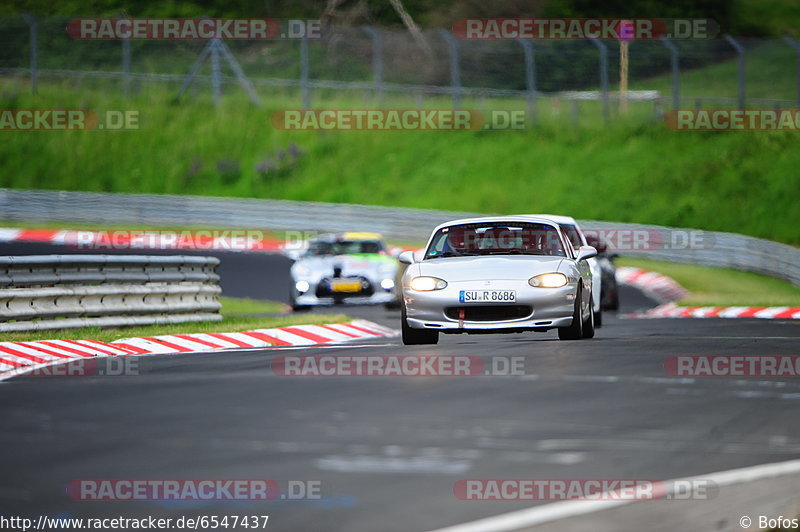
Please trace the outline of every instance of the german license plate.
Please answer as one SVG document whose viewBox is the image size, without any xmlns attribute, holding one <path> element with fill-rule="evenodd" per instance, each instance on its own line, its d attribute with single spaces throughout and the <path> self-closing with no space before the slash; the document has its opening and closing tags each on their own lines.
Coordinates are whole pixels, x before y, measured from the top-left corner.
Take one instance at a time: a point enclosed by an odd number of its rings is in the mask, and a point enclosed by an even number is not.
<svg viewBox="0 0 800 532">
<path fill-rule="evenodd" d="M 346 293 L 353 293 L 361 291 L 362 286 L 360 281 L 337 281 L 331 283 L 331 289 L 333 292 Z"/>
<path fill-rule="evenodd" d="M 516 302 L 516 292 L 513 290 L 461 290 L 459 293 L 459 302 L 463 303 L 474 302 Z"/>
</svg>

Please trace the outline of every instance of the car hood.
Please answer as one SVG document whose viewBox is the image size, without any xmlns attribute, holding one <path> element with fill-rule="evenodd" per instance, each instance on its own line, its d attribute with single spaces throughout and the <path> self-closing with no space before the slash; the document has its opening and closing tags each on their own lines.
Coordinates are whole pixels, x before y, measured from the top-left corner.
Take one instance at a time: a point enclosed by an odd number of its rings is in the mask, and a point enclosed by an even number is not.
<svg viewBox="0 0 800 532">
<path fill-rule="evenodd" d="M 307 268 L 316 274 L 327 276 L 332 275 L 334 267 L 342 267 L 342 276 L 347 276 L 371 274 L 379 270 L 395 272 L 398 262 L 393 258 L 388 256 L 376 254 L 355 254 L 351 255 L 330 255 L 304 258 L 296 262 L 291 268 L 295 269 L 299 266 Z"/>
<path fill-rule="evenodd" d="M 480 257 L 456 257 L 426 260 L 415 264 L 418 268 L 418 275 L 438 277 L 450 282 L 477 280 L 519 280 L 526 279 L 539 274 L 559 271 L 560 264 L 564 261 L 564 257 L 542 256 L 482 256 Z"/>
</svg>

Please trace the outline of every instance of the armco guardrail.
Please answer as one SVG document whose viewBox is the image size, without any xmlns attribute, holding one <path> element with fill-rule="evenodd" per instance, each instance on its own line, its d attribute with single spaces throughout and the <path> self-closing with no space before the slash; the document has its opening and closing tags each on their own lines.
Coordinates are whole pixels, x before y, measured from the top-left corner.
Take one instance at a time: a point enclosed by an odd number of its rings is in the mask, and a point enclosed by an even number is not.
<svg viewBox="0 0 800 532">
<path fill-rule="evenodd" d="M 94 193 L 0 189 L 0 217 L 9 220 L 32 222 L 77 222 L 116 226 L 122 224 L 183 227 L 194 226 L 247 229 L 329 231 L 368 230 L 380 232 L 389 237 L 406 241 L 425 240 L 435 225 L 456 218 L 482 215 L 477 213 L 294 201 L 187 196 Z M 660 226 L 583 220 L 583 228 L 604 231 L 640 231 L 669 235 L 694 233 L 703 244 L 696 246 L 670 246 L 621 249 L 620 253 L 630 256 L 751 271 L 787 280 L 800 287 L 800 249 L 771 241 L 737 234 L 672 228 Z"/>
<path fill-rule="evenodd" d="M 0 256 L 0 332 L 46 330 L 90 326 L 146 325 L 221 320 L 217 298 L 220 292 L 215 268 L 219 260 L 213 257 L 190 256 L 90 255 Z"/>
</svg>

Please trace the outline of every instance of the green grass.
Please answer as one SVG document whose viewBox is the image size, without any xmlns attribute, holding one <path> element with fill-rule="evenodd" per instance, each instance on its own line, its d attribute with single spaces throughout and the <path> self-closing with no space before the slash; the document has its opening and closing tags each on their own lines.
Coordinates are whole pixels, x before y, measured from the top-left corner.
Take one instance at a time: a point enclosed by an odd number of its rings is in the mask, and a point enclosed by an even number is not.
<svg viewBox="0 0 800 532">
<path fill-rule="evenodd" d="M 780 39 L 766 42 L 758 47 L 745 49 L 745 84 L 747 97 L 791 100 L 795 101 L 797 97 L 797 79 L 795 75 L 796 69 L 797 53 L 785 42 Z M 737 77 L 738 73 L 737 61 L 733 59 L 701 68 L 689 69 L 683 67 L 680 77 L 680 89 L 682 98 L 710 97 L 721 97 L 736 98 L 738 93 Z M 670 75 L 662 75 L 651 79 L 631 81 L 630 88 L 637 90 L 659 90 L 667 98 L 671 98 L 672 80 Z M 683 101 L 683 108 L 694 108 L 694 101 Z M 726 106 L 705 104 L 706 108 L 722 108 Z M 631 49 L 631 54 L 635 54 L 635 45 Z"/>
<path fill-rule="evenodd" d="M 71 82 L 41 81 L 39 95 L 33 97 L 22 80 L 0 79 L 0 108 L 75 108 L 140 110 L 139 131 L 36 132 L 3 132 L 0 155 L 4 169 L 0 187 L 232 196 L 370 204 L 497 213 L 548 212 L 569 214 L 584 219 L 647 223 L 737 232 L 800 245 L 800 207 L 797 171 L 800 160 L 796 132 L 673 132 L 654 120 L 652 104 L 634 104 L 626 117 L 615 116 L 612 126 L 603 128 L 599 104 L 585 101 L 578 105 L 578 127 L 571 126 L 572 112 L 570 103 L 539 102 L 539 125 L 524 131 L 416 132 L 294 132 L 275 129 L 269 119 L 274 110 L 299 107 L 297 95 L 283 90 L 261 89 L 265 107 L 255 109 L 238 86 L 226 86 L 221 106 L 213 108 L 207 86 L 181 102 L 174 102 L 175 87 L 146 84 L 138 95 L 125 100 L 114 82 L 85 80 L 79 92 Z M 749 94 L 791 97 L 795 83 L 792 52 L 773 44 L 748 52 Z M 730 95 L 730 80 L 736 78 L 733 60 L 683 75 L 685 94 Z M 315 107 L 364 108 L 373 104 L 366 98 L 314 94 Z M 523 101 L 465 99 L 463 107 L 482 109 L 524 109 Z M 412 97 L 397 96 L 383 104 L 388 107 L 419 107 Z M 668 75 L 642 82 L 639 88 L 668 89 Z M 450 107 L 447 98 L 425 98 L 424 107 Z M 267 172 L 258 171 L 258 165 L 268 161 L 274 168 Z M 293 145 L 301 154 L 296 158 L 288 154 Z"/>
<path fill-rule="evenodd" d="M 285 312 L 287 307 L 282 303 L 241 298 L 220 297 L 223 317 L 222 322 L 210 322 L 118 328 L 108 328 L 90 327 L 55 331 L 3 333 L 3 341 L 31 341 L 51 338 L 56 339 L 88 339 L 108 342 L 122 338 L 208 332 L 231 332 L 305 324 L 332 323 L 351 320 L 347 316 L 340 314 L 288 314 L 284 316 L 268 317 L 258 317 L 259 314 L 273 314 Z"/>
<path fill-rule="evenodd" d="M 283 313 L 288 311 L 287 305 L 278 302 L 259 300 L 248 298 L 219 297 L 218 299 L 222 306 L 221 314 L 226 317 L 245 316 L 250 315 L 274 313 Z"/>
<path fill-rule="evenodd" d="M 785 281 L 752 273 L 729 269 L 682 264 L 623 257 L 617 260 L 617 266 L 630 266 L 658 272 L 672 278 L 689 291 L 689 295 L 677 303 L 683 306 L 800 306 L 800 288 Z"/>
</svg>

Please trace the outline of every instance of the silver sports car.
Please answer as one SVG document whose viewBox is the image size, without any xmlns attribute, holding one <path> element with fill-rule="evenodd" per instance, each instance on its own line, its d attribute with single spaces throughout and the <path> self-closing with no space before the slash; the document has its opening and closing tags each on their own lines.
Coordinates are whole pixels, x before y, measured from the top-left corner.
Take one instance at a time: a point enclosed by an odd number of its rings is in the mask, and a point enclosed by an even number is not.
<svg viewBox="0 0 800 532">
<path fill-rule="evenodd" d="M 290 304 L 294 310 L 303 310 L 315 305 L 352 304 L 384 304 L 391 307 L 396 303 L 395 282 L 399 265 L 398 261 L 388 254 L 386 245 L 378 233 L 348 233 L 319 235 L 308 242 L 308 247 L 297 259 L 291 267 Z"/>
<path fill-rule="evenodd" d="M 575 250 L 557 223 L 548 219 L 521 215 L 457 220 L 436 226 L 420 261 L 410 251 L 400 254 L 400 261 L 409 265 L 402 279 L 402 337 L 404 344 L 436 344 L 440 333 L 470 333 L 544 331 L 557 328 L 561 340 L 591 338 L 594 334 L 590 269 L 586 259 L 596 256 L 596 250 L 588 245 Z"/>
</svg>

